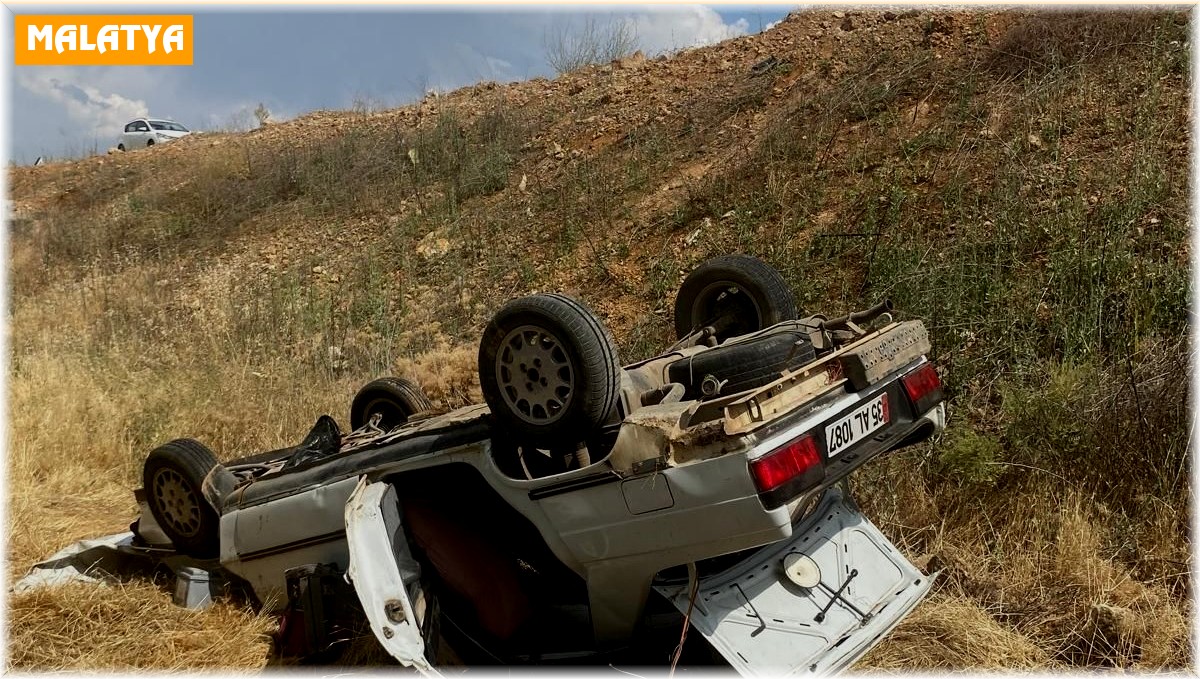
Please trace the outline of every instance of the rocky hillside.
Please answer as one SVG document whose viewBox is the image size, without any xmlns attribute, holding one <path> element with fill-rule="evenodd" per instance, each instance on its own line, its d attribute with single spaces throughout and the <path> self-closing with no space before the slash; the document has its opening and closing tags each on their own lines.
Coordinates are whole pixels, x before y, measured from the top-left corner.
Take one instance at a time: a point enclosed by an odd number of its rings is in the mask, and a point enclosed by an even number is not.
<svg viewBox="0 0 1200 679">
<path fill-rule="evenodd" d="M 933 596 L 862 664 L 864 669 L 1061 668 L 1073 666 L 1153 669 L 1189 666 L 1188 619 L 1191 614 L 1187 386 L 1189 54 L 1188 13 L 953 13 L 881 10 L 798 13 L 765 33 L 656 59 L 637 55 L 549 80 L 475 86 L 381 113 L 320 112 L 245 134 L 197 135 L 154 149 L 9 170 L 10 196 L 10 543 L 13 574 L 76 538 L 118 531 L 133 517 L 132 493 L 146 451 L 171 437 L 193 435 L 226 456 L 293 443 L 322 411 L 342 418 L 356 387 L 382 373 L 407 374 L 447 406 L 478 399 L 473 344 L 491 312 L 508 298 L 533 291 L 562 290 L 583 298 L 615 332 L 624 361 L 640 359 L 669 343 L 671 295 L 688 270 L 706 257 L 739 250 L 760 256 L 784 272 L 804 309 L 835 315 L 890 297 L 904 316 L 925 319 L 951 399 L 952 425 L 941 439 L 857 473 L 855 490 L 873 518 L 916 560 L 943 573 Z M 266 662 L 265 621 L 228 605 L 196 617 L 163 615 L 161 633 L 147 639 L 134 612 L 168 597 L 151 586 L 11 599 L 9 658 L 19 668 L 258 666 Z M 77 621 L 104 621 L 103 636 Z"/>
</svg>

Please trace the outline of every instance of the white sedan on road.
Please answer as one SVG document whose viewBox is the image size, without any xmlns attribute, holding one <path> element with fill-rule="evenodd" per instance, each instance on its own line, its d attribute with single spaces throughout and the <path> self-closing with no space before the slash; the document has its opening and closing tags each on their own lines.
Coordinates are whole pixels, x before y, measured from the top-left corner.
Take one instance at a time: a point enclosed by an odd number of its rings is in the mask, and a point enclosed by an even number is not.
<svg viewBox="0 0 1200 679">
<path fill-rule="evenodd" d="M 189 130 L 177 122 L 157 119 L 140 118 L 129 122 L 125 127 L 117 148 L 122 151 L 143 147 L 147 147 L 166 142 L 191 134 Z"/>
</svg>

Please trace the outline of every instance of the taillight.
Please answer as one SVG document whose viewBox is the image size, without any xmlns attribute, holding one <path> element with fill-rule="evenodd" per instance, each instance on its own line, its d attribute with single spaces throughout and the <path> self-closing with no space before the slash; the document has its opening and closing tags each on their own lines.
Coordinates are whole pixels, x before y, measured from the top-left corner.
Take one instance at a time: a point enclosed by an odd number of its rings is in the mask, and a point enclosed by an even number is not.
<svg viewBox="0 0 1200 679">
<path fill-rule="evenodd" d="M 760 492 L 767 492 L 777 489 L 794 480 L 799 480 L 794 490 L 797 492 L 817 484 L 824 478 L 824 470 L 816 444 L 811 436 L 806 435 L 750 463 L 750 469 L 756 485 Z"/>
<path fill-rule="evenodd" d="M 942 385 L 936 371 L 931 363 L 926 363 L 901 379 L 904 389 L 913 405 L 917 415 L 923 414 L 943 399 Z"/>
</svg>

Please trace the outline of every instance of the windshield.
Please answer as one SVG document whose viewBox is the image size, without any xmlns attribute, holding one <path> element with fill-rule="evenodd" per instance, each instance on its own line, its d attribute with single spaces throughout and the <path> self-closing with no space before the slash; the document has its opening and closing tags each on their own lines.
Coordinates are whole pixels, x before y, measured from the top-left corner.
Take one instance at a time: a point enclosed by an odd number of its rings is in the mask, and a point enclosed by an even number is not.
<svg viewBox="0 0 1200 679">
<path fill-rule="evenodd" d="M 174 122 L 153 120 L 149 122 L 153 129 L 160 130 L 183 132 L 187 132 L 188 130 L 180 124 Z"/>
</svg>

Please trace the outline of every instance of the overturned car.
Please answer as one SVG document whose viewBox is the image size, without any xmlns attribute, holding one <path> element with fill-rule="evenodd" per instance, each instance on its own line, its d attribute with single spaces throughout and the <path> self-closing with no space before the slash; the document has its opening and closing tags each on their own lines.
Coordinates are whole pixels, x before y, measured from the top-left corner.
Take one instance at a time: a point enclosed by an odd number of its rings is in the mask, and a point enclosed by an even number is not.
<svg viewBox="0 0 1200 679">
<path fill-rule="evenodd" d="M 369 382 L 353 400 L 348 434 L 325 415 L 300 445 L 222 462 L 200 443 L 184 438 L 158 447 L 146 459 L 132 548 L 180 554 L 245 591 L 265 609 L 284 613 L 285 626 L 305 630 L 310 652 L 330 643 L 334 612 L 351 598 L 384 649 L 402 663 L 431 673 L 446 646 L 466 663 L 613 663 L 724 662 L 745 674 L 837 671 L 860 657 L 924 598 L 932 584 L 856 508 L 842 482 L 849 473 L 884 454 L 926 439 L 945 426 L 944 398 L 921 321 L 892 322 L 889 302 L 845 317 L 800 316 L 781 275 L 757 259 L 736 254 L 707 261 L 686 278 L 674 304 L 678 342 L 661 355 L 622 368 L 607 329 L 579 300 L 543 293 L 513 300 L 494 315 L 480 342 L 479 374 L 486 403 L 438 414 L 416 384 L 393 376 Z M 690 626 L 705 639 L 685 645 L 682 640 Z"/>
</svg>

